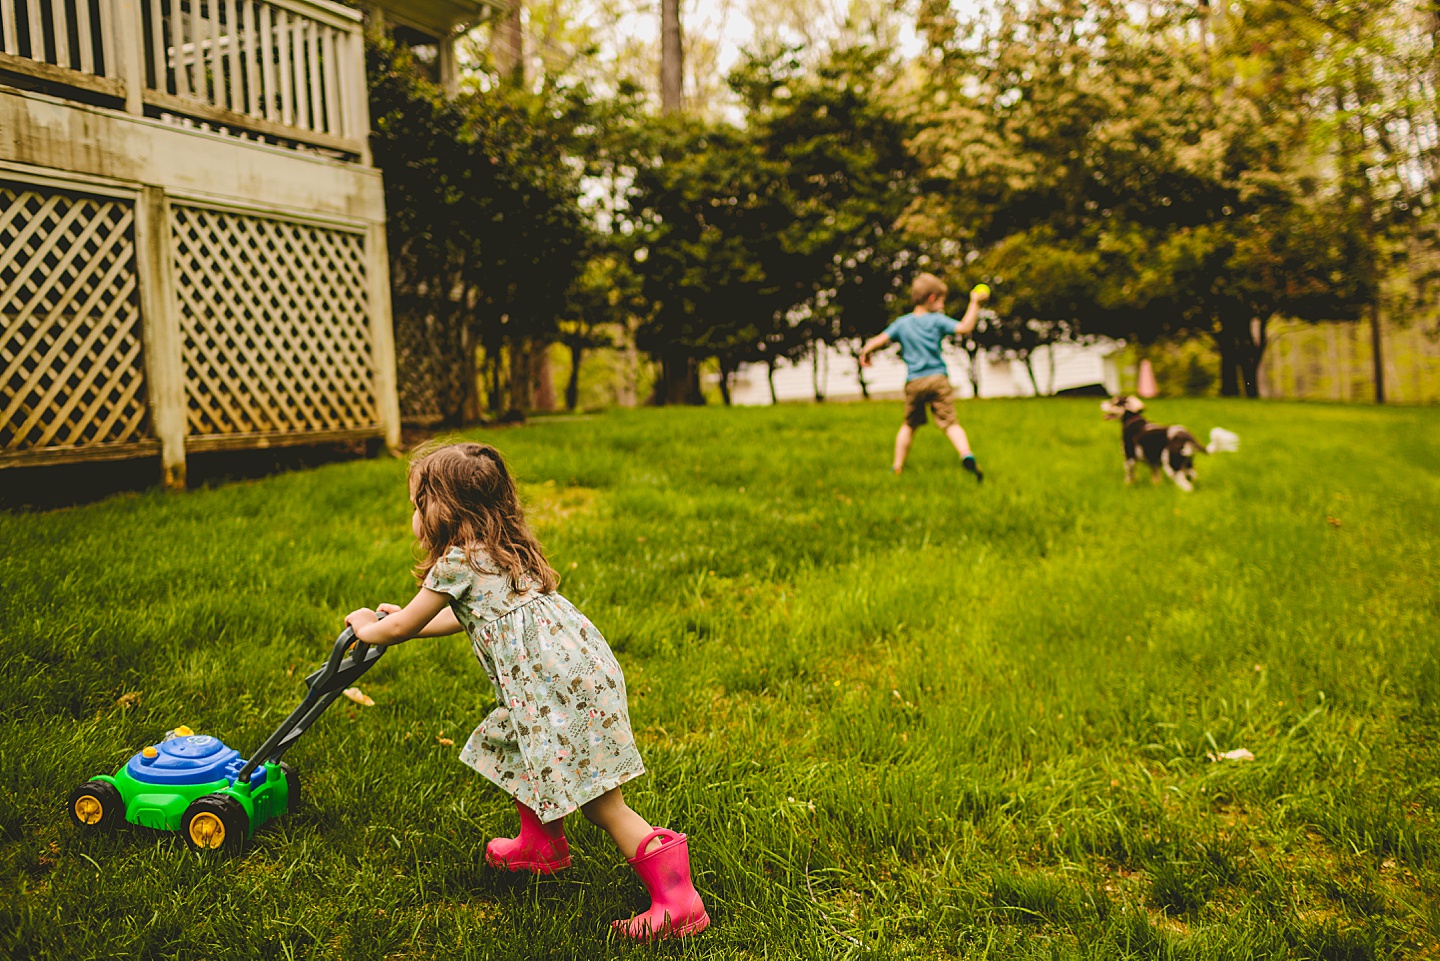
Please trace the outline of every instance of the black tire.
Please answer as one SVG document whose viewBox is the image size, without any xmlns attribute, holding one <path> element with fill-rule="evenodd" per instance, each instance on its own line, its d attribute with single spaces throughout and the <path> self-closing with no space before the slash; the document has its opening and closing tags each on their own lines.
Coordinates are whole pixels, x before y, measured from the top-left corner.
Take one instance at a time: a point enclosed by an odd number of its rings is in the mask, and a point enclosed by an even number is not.
<svg viewBox="0 0 1440 961">
<path fill-rule="evenodd" d="M 199 797 L 188 806 L 182 818 L 180 832 L 186 843 L 193 851 L 221 850 L 231 854 L 243 848 L 249 833 L 248 816 L 239 801 L 225 794 L 212 794 Z"/>
<path fill-rule="evenodd" d="M 76 788 L 69 796 L 67 806 L 70 819 L 73 824 L 85 831 L 112 831 L 125 820 L 125 805 L 119 790 L 113 785 L 104 781 L 92 780 Z"/>
<path fill-rule="evenodd" d="M 301 785 L 299 776 L 289 764 L 283 761 L 279 763 L 279 767 L 284 774 L 287 786 L 287 808 L 286 813 L 293 813 L 299 806 L 301 799 Z"/>
</svg>

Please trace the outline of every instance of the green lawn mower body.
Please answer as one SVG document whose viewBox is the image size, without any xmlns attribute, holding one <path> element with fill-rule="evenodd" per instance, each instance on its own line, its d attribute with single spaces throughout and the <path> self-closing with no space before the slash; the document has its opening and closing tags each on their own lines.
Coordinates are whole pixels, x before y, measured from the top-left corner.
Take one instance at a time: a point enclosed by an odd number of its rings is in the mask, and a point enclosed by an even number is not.
<svg viewBox="0 0 1440 961">
<path fill-rule="evenodd" d="M 84 830 L 112 830 L 124 822 L 157 830 L 179 831 L 191 848 L 237 850 L 267 821 L 293 810 L 300 797 L 299 779 L 294 770 L 279 759 L 331 702 L 379 659 L 385 649 L 358 642 L 349 627 L 339 637 L 326 664 L 306 678 L 307 694 L 302 702 L 248 761 L 215 737 L 195 734 L 184 726 L 168 733 L 164 739 L 137 752 L 113 775 L 98 775 L 72 791 L 68 803 L 70 821 Z"/>
</svg>

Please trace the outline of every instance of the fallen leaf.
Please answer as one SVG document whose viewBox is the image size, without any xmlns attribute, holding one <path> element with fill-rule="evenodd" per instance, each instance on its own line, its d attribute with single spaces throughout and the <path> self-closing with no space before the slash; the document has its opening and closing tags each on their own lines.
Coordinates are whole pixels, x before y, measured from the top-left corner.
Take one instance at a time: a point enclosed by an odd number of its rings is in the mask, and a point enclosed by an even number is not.
<svg viewBox="0 0 1440 961">
<path fill-rule="evenodd" d="M 1333 527 L 1340 528 L 1342 525 L 1342 521 L 1338 518 L 1331 516 L 1327 516 L 1326 520 L 1329 525 Z"/>
<path fill-rule="evenodd" d="M 368 707 L 375 706 L 374 700 L 364 693 L 357 687 L 351 687 L 344 690 L 343 693 L 347 698 L 356 703 Z"/>
<path fill-rule="evenodd" d="M 1248 749 L 1242 748 L 1238 748 L 1218 754 L 1212 753 L 1207 753 L 1207 757 L 1216 762 L 1224 760 L 1237 761 L 1252 761 L 1256 758 Z"/>
<path fill-rule="evenodd" d="M 134 706 L 140 700 L 140 692 L 132 691 L 121 695 L 117 700 L 116 705 L 124 708 L 128 708 Z"/>
<path fill-rule="evenodd" d="M 437 741 L 440 745 L 450 747 L 454 745 L 454 741 L 450 738 L 446 737 L 437 737 Z"/>
</svg>

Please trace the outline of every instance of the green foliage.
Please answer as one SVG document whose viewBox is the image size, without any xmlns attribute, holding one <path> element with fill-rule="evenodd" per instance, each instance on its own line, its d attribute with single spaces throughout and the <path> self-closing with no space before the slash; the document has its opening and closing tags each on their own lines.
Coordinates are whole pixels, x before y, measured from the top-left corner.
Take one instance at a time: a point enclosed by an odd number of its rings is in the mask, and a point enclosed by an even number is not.
<svg viewBox="0 0 1440 961">
<path fill-rule="evenodd" d="M 1222 355 L 1223 393 L 1256 393 L 1267 320 L 1278 314 L 1311 319 L 1351 318 L 1375 290 L 1364 269 L 1368 241 L 1340 199 L 1317 188 L 1307 137 L 1315 119 L 1281 88 L 1254 81 L 1252 66 L 1235 51 L 1254 52 L 1254 37 L 1239 26 L 1220 38 L 1211 37 L 1211 15 L 1190 5 L 1081 4 L 1070 0 L 1043 0 L 1004 8 L 969 31 L 956 22 L 931 21 L 930 38 L 940 63 L 916 97 L 917 147 L 936 187 L 908 217 L 912 231 L 939 239 L 962 225 L 964 242 L 950 251 L 949 266 L 997 280 L 999 315 L 1019 330 L 1006 349 L 1019 355 L 1039 344 L 1022 330 L 1039 323 L 1050 329 L 1101 334 L 1146 342 L 1201 332 L 1213 337 Z"/>
<path fill-rule="evenodd" d="M 749 58 L 731 78 L 747 107 L 746 127 L 675 121 L 656 127 L 657 161 L 636 167 L 631 206 L 642 244 L 635 267 L 653 311 L 640 332 L 641 346 L 663 357 L 675 352 L 690 358 L 716 357 L 725 383 L 739 363 L 793 356 L 815 341 L 853 340 L 882 326 L 903 277 L 897 269 L 905 244 L 892 225 L 914 192 L 914 164 L 905 145 L 907 130 L 882 104 L 878 88 L 881 57 L 862 50 L 840 50 L 813 73 L 803 71 L 792 50 Z"/>
<path fill-rule="evenodd" d="M 392 290 L 399 340 L 429 354 L 402 368 L 408 376 L 435 377 L 443 387 L 442 412 L 451 423 L 477 418 L 475 348 L 484 347 L 492 385 L 499 386 L 502 347 L 551 335 L 566 302 L 566 291 L 580 272 L 589 234 L 578 203 L 580 178 L 564 157 L 587 111 L 584 98 L 549 88 L 537 95 L 505 85 L 447 100 L 415 70 L 407 50 L 382 40 L 367 45 L 375 162 L 385 175 Z M 491 389 L 491 405 L 499 409 L 503 402 L 499 389 Z"/>
<path fill-rule="evenodd" d="M 500 81 L 447 105 L 389 50 L 372 51 L 379 158 L 389 189 L 397 314 L 439 356 L 486 357 L 492 405 L 503 396 L 501 357 L 532 341 L 565 340 L 576 371 L 585 350 L 633 338 L 663 369 L 654 400 L 700 402 L 699 364 L 719 366 L 722 393 L 739 363 L 797 358 L 819 343 L 851 347 L 909 305 L 901 295 L 916 270 L 941 272 L 959 299 L 979 279 L 994 285 L 992 309 L 964 349 L 1025 361 L 1051 343 L 1104 335 L 1144 345 L 1196 337 L 1218 350 L 1219 392 L 1255 396 L 1272 318 L 1310 322 L 1353 319 L 1380 306 L 1412 309 L 1439 275 L 1432 206 L 1439 170 L 1434 11 L 1415 0 L 1242 2 L 1030 0 L 979 4 L 963 19 L 950 3 L 925 1 L 914 11 L 925 45 L 914 63 L 903 63 L 893 45 L 900 14 L 870 2 L 807 12 L 787 0 L 755 8 L 770 19 L 727 80 L 735 99 L 731 115 L 654 116 L 643 91 L 628 79 L 636 49 L 600 51 L 618 40 L 562 3 L 531 11 L 542 75 L 529 89 Z M 438 379 L 450 395 L 473 393 L 474 372 L 462 368 Z M 830 41 L 786 48 L 782 37 L 810 36 L 829 17 Z M 465 403 L 449 402 L 451 420 L 466 418 Z"/>
<path fill-rule="evenodd" d="M 1156 420 L 1239 431 L 1245 451 L 1201 462 L 1197 492 L 1122 483 L 1118 430 L 1086 400 L 967 403 L 962 414 L 990 475 L 977 489 L 940 436 L 921 432 L 902 478 L 887 473 L 898 404 L 636 411 L 473 434 L 504 449 L 565 592 L 601 629 L 618 653 L 648 774 L 625 791 L 641 815 L 687 833 L 715 927 L 692 943 L 638 952 L 606 941 L 607 921 L 644 906 L 640 885 L 600 832 L 572 817 L 575 868 L 552 879 L 508 878 L 483 866 L 484 843 L 515 824 L 507 798 L 456 759 L 458 745 L 494 702 L 463 639 L 415 641 L 394 650 L 360 682 L 375 708 L 339 701 L 290 752 L 306 797 L 299 811 L 262 828 L 244 859 L 197 857 L 175 838 L 135 832 L 90 839 L 71 829 L 60 807 L 69 790 L 181 722 L 251 751 L 299 700 L 304 673 L 327 653 L 346 610 L 414 591 L 403 461 L 360 461 L 172 496 L 153 492 L 45 514 L 0 514 L 0 957 L 13 958 L 591 958 L 649 956 L 812 958 L 1421 958 L 1440 934 L 1439 609 L 1433 599 L 1440 410 L 1168 400 L 1154 403 Z M 1246 746 L 1253 762 L 1211 762 L 1208 753 Z"/>
</svg>

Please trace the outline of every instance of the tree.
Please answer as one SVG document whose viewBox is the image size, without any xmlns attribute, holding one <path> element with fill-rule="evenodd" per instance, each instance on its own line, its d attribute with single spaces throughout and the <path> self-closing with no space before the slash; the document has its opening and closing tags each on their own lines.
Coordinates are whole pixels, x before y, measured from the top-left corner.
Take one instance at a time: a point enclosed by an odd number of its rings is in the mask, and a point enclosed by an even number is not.
<svg viewBox="0 0 1440 961">
<path fill-rule="evenodd" d="M 1234 10 L 1218 31 L 1225 50 L 1269 99 L 1301 104 L 1311 122 L 1304 143 L 1312 152 L 1312 166 L 1329 184 L 1333 229 L 1338 226 L 1351 236 L 1347 277 L 1353 291 L 1350 305 L 1363 309 L 1371 324 L 1376 401 L 1385 401 L 1380 294 L 1385 273 L 1403 268 L 1405 257 L 1433 246 L 1433 224 L 1429 217 L 1440 176 L 1440 109 L 1435 92 L 1440 73 L 1440 7 L 1426 0 L 1258 0 Z"/>
<path fill-rule="evenodd" d="M 1346 251 L 1356 250 L 1347 230 L 1324 229 L 1319 211 L 1335 213 L 1292 148 L 1304 140 L 1306 118 L 1291 103 L 1239 82 L 1244 74 L 1195 39 L 1203 16 L 1187 5 L 1081 4 L 1072 0 L 1036 0 L 1021 7 L 1005 6 L 988 24 L 962 25 L 936 13 L 925 23 L 939 66 L 916 100 L 922 131 L 916 142 L 929 171 L 925 205 L 912 210 L 906 226 L 977 261 L 994 278 L 1023 277 L 1012 321 L 1141 341 L 1200 333 L 1212 337 L 1221 357 L 1223 393 L 1256 395 L 1266 322 L 1275 314 L 1344 316 L 1357 287 L 1334 269 Z"/>
<path fill-rule="evenodd" d="M 748 131 L 764 159 L 783 174 L 784 226 L 773 240 L 757 246 L 766 275 L 776 287 L 780 310 L 765 333 L 767 362 L 796 353 L 808 341 L 849 346 L 858 366 L 858 345 L 895 313 L 901 263 L 907 255 L 907 241 L 893 226 L 915 194 L 916 161 L 905 144 L 910 131 L 885 101 L 893 76 L 886 54 L 855 47 L 836 49 L 820 64 L 807 69 L 801 50 L 775 49 L 751 57 L 732 75 L 731 83 L 747 110 Z"/>
<path fill-rule="evenodd" d="M 682 87 L 684 60 L 680 15 L 680 0 L 661 0 L 661 47 L 660 78 L 662 111 L 667 114 L 680 113 L 683 105 L 683 91 Z"/>
<path fill-rule="evenodd" d="M 476 348 L 483 349 L 491 411 L 500 414 L 507 405 L 502 361 L 507 344 L 552 333 L 567 290 L 584 257 L 584 223 L 578 203 L 579 179 L 563 156 L 578 109 L 553 96 L 538 102 L 534 93 L 503 88 L 447 100 L 415 70 L 406 51 L 380 39 L 367 47 L 375 134 L 372 142 L 376 164 L 384 171 L 397 338 L 425 360 L 401 371 L 411 393 L 427 388 L 411 379 L 435 376 L 441 388 L 435 402 L 440 418 L 451 423 L 471 422 L 480 415 Z"/>
</svg>

